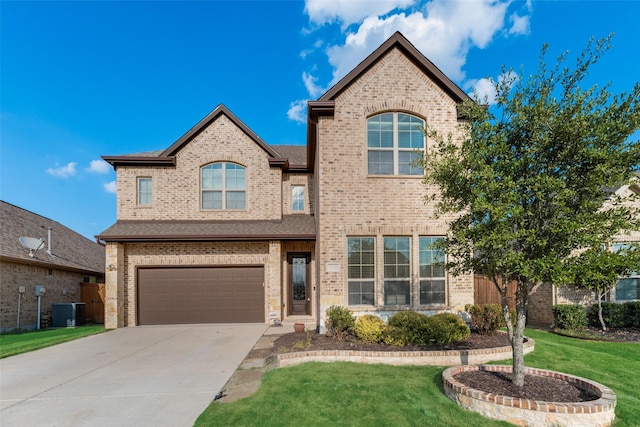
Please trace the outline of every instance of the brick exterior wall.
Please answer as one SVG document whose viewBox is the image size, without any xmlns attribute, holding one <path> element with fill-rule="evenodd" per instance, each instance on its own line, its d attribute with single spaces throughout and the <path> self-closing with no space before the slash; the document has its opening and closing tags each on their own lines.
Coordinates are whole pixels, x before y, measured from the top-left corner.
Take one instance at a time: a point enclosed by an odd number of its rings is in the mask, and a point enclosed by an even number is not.
<svg viewBox="0 0 640 427">
<path fill-rule="evenodd" d="M 280 219 L 282 214 L 281 192 L 282 178 L 282 169 L 269 167 L 268 154 L 235 125 L 225 115 L 221 115 L 176 154 L 176 167 L 141 167 L 119 166 L 117 170 L 117 220 L 229 220 Z M 216 161 L 233 162 L 246 167 L 246 210 L 201 210 L 200 167 Z M 137 177 L 152 177 L 152 206 L 137 206 Z"/>
<path fill-rule="evenodd" d="M 383 236 L 411 236 L 412 300 L 414 309 L 463 310 L 465 303 L 473 303 L 473 276 L 447 277 L 447 298 L 444 307 L 418 307 L 418 299 L 418 236 L 443 236 L 452 217 L 435 217 L 435 203 L 425 203 L 425 198 L 435 193 L 437 189 L 423 185 L 421 177 L 389 176 L 381 177 L 367 176 L 367 118 L 378 113 L 396 111 L 407 112 L 425 120 L 427 125 L 445 135 L 449 133 L 458 135 L 456 103 L 398 50 L 393 49 L 335 99 L 335 113 L 333 117 L 320 117 L 318 126 L 317 185 L 315 189 L 318 199 L 318 256 L 320 292 L 320 316 L 333 304 L 347 306 L 347 237 L 352 236 L 376 236 L 376 301 L 378 309 L 383 309 L 383 267 L 382 244 Z M 349 307 L 354 311 L 364 310 L 369 311 L 371 307 Z"/>
<path fill-rule="evenodd" d="M 18 310 L 18 286 L 25 286 L 25 291 L 20 300 L 20 329 L 35 329 L 37 325 L 37 298 L 35 294 L 35 285 L 43 285 L 47 291 L 41 298 L 41 314 L 50 313 L 53 303 L 81 302 L 80 284 L 87 275 L 58 269 L 5 261 L 0 261 L 0 271 L 2 272 L 0 292 L 0 333 L 16 329 Z"/>
</svg>

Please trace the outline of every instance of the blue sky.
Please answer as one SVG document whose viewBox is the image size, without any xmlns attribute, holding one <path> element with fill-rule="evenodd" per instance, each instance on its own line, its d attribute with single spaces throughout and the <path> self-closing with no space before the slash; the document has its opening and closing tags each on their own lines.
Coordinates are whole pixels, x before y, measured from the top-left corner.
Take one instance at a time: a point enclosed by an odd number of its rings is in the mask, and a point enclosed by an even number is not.
<svg viewBox="0 0 640 427">
<path fill-rule="evenodd" d="M 580 53 L 591 37 L 600 38 L 614 31 L 613 47 L 592 70 L 588 83 L 602 85 L 610 82 L 612 92 L 629 91 L 640 78 L 640 44 L 638 40 L 639 1 L 372 0 L 242 1 L 205 1 L 183 2 L 159 1 L 40 2 L 3 0 L 0 4 L 0 199 L 50 218 L 91 239 L 116 221 L 115 172 L 99 156 L 165 149 L 222 102 L 269 144 L 305 144 L 305 101 L 319 96 L 394 32 L 398 30 L 465 91 L 484 88 L 484 77 L 497 78 L 504 64 L 526 74 L 535 72 L 542 43 L 550 44 L 549 61 L 568 49 L 571 59 Z"/>
</svg>

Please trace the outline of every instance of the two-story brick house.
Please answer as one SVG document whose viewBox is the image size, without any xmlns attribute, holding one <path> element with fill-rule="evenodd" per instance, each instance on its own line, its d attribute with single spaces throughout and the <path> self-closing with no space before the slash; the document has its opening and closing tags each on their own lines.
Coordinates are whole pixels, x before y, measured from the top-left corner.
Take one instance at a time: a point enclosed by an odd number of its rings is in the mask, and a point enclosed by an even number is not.
<svg viewBox="0 0 640 427">
<path fill-rule="evenodd" d="M 298 322 L 323 326 L 325 310 L 332 305 L 344 305 L 356 313 L 375 312 L 382 315 L 409 308 L 426 312 L 456 311 L 473 302 L 473 276 L 451 277 L 438 263 L 439 255 L 431 250 L 430 243 L 447 232 L 448 217 L 434 217 L 435 204 L 424 200 L 437 190 L 424 185 L 421 171 L 412 161 L 431 145 L 421 129 L 427 126 L 444 134 L 458 132 L 458 106 L 468 96 L 397 32 L 319 99 L 309 103 L 306 146 L 269 146 L 224 106 L 219 106 L 165 151 L 104 157 L 117 171 L 117 222 L 98 236 L 106 242 L 106 327 L 117 327 L 144 324 L 228 322 Z"/>
</svg>

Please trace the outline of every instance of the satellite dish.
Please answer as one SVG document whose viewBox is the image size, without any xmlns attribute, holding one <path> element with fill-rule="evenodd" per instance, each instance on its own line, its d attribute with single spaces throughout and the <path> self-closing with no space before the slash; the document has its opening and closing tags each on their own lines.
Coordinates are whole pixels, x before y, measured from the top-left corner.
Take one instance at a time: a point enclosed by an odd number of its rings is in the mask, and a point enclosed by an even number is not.
<svg viewBox="0 0 640 427">
<path fill-rule="evenodd" d="M 34 256 L 34 252 L 42 248 L 45 244 L 45 240 L 41 238 L 41 239 L 34 238 L 30 237 L 21 237 L 18 239 L 21 245 L 30 250 L 29 254 L 30 258 Z"/>
</svg>

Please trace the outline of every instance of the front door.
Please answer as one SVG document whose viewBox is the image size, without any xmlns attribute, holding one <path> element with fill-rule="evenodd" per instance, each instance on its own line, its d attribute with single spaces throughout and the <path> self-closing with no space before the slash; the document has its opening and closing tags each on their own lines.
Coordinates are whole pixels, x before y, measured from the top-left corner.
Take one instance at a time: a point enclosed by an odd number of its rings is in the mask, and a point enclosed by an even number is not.
<svg viewBox="0 0 640 427">
<path fill-rule="evenodd" d="M 311 300 L 310 271 L 309 267 L 310 257 L 310 253 L 296 253 L 292 254 L 288 254 L 289 286 L 289 306 L 288 315 L 311 315 Z"/>
</svg>

